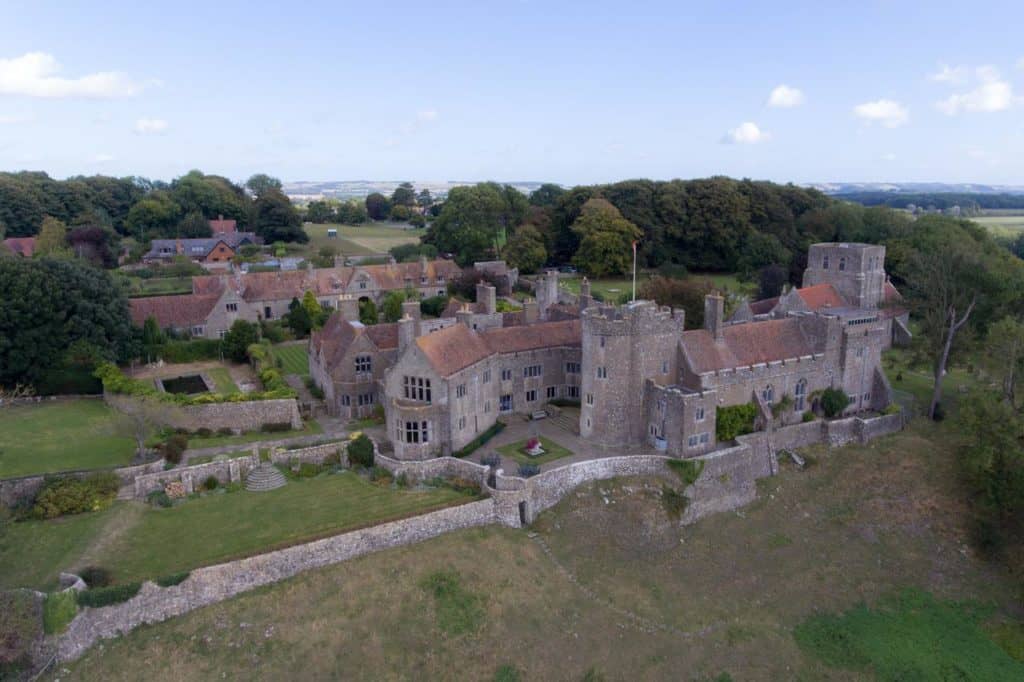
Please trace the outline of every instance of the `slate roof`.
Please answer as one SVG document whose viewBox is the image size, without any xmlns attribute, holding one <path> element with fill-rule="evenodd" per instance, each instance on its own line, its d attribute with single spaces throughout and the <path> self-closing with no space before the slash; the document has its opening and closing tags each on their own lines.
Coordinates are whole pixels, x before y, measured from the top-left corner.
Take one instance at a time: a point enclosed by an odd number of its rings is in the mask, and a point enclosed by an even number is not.
<svg viewBox="0 0 1024 682">
<path fill-rule="evenodd" d="M 256 233 L 246 232 L 233 232 L 222 234 L 218 234 L 210 238 L 170 239 L 154 239 L 151 243 L 151 249 L 145 254 L 144 258 L 158 258 L 177 255 L 179 242 L 181 247 L 181 254 L 190 257 L 206 257 L 219 243 L 224 242 L 229 248 L 236 249 L 244 242 L 258 243 Z M 163 250 L 169 248 L 169 253 Z"/>
<path fill-rule="evenodd" d="M 142 327 L 147 318 L 154 317 L 162 329 L 173 328 L 185 329 L 200 325 L 205 325 L 207 318 L 220 298 L 220 294 L 204 295 L 189 294 L 191 295 L 176 295 L 135 298 L 129 299 L 131 319 L 135 326 Z"/>
<path fill-rule="evenodd" d="M 685 331 L 682 336 L 682 345 L 692 370 L 698 374 L 717 370 L 728 369 L 810 355 L 823 350 L 815 347 L 803 331 L 800 317 L 790 317 L 782 319 L 767 320 L 728 325 L 723 328 L 723 340 L 716 343 L 711 333 L 703 329 Z"/>
</svg>

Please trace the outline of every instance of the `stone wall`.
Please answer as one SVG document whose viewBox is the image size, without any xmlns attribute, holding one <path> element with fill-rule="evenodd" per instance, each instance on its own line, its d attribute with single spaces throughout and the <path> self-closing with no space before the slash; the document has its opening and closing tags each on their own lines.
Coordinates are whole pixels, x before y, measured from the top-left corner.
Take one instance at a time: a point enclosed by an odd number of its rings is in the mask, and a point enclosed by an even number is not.
<svg viewBox="0 0 1024 682">
<path fill-rule="evenodd" d="M 143 624 L 157 623 L 200 607 L 219 602 L 246 591 L 291 577 L 301 572 L 334 564 L 369 553 L 419 542 L 459 529 L 490 524 L 494 521 L 493 503 L 489 500 L 481 500 L 300 545 L 236 561 L 193 570 L 188 578 L 177 586 L 162 588 L 151 582 L 144 583 L 138 595 L 126 602 L 108 607 L 83 609 L 56 643 L 60 661 L 73 661 L 99 640 L 120 636 Z"/>
<path fill-rule="evenodd" d="M 207 428 L 214 431 L 226 428 L 231 429 L 236 433 L 258 431 L 266 424 L 289 423 L 292 429 L 301 429 L 303 426 L 296 399 L 276 399 L 215 403 L 183 406 L 167 405 L 167 409 L 160 416 L 161 423 L 166 426 L 194 431 L 200 428 Z M 103 400 L 116 409 L 123 410 L 125 405 L 136 398 L 125 395 L 106 393 Z"/>
<path fill-rule="evenodd" d="M 234 482 L 241 482 L 249 471 L 259 465 L 259 456 L 250 455 L 225 460 L 175 468 L 138 476 L 134 480 L 134 498 L 143 500 L 151 492 L 163 489 L 168 482 L 179 481 L 184 485 L 186 493 L 191 493 L 203 483 L 208 477 L 213 476 L 223 485 Z"/>
<path fill-rule="evenodd" d="M 489 471 L 489 467 L 465 460 L 452 457 L 439 457 L 427 460 L 417 461 L 407 461 L 399 460 L 380 454 L 375 442 L 374 464 L 388 470 L 396 477 L 404 473 L 411 484 L 420 483 L 438 477 L 451 479 L 456 478 L 473 481 L 484 487 Z"/>
<path fill-rule="evenodd" d="M 158 460 L 147 464 L 109 469 L 97 469 L 60 472 L 43 475 L 36 475 L 0 480 L 0 504 L 7 507 L 15 506 L 19 501 L 35 496 L 42 487 L 47 477 L 72 477 L 81 479 L 97 473 L 114 473 L 121 479 L 122 487 L 131 489 L 136 478 L 141 475 L 163 470 L 163 460 Z"/>
<path fill-rule="evenodd" d="M 340 441 L 289 450 L 290 449 L 275 448 L 271 451 L 270 460 L 274 464 L 309 463 L 320 465 L 328 458 L 335 454 L 339 455 L 341 465 L 348 466 L 348 462 L 346 442 Z"/>
</svg>

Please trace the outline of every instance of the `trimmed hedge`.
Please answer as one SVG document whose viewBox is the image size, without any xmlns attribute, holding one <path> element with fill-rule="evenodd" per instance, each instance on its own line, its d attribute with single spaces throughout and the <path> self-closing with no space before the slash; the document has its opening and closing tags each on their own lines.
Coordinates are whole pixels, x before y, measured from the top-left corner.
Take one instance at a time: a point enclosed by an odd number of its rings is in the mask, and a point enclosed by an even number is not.
<svg viewBox="0 0 1024 682">
<path fill-rule="evenodd" d="M 348 457 L 350 466 L 357 466 L 368 469 L 373 467 L 374 463 L 374 458 L 373 443 L 365 434 L 361 434 L 355 439 L 350 442 L 347 447 Z"/>
<path fill-rule="evenodd" d="M 754 423 L 757 413 L 757 406 L 753 403 L 716 408 L 716 439 L 720 442 L 726 442 L 734 440 L 737 436 L 751 433 L 754 428 Z"/>
<path fill-rule="evenodd" d="M 190 570 L 159 577 L 154 582 L 161 587 L 170 587 L 179 584 L 188 578 L 190 574 Z"/>
<path fill-rule="evenodd" d="M 843 412 L 850 404 L 853 400 L 851 397 L 841 390 L 833 388 L 828 388 L 822 392 L 820 404 L 824 413 L 827 418 L 834 418 Z"/>
<path fill-rule="evenodd" d="M 79 606 L 97 608 L 127 601 L 135 596 L 141 588 L 141 583 L 137 582 L 123 584 L 86 590 L 77 593 L 77 601 Z"/>
<path fill-rule="evenodd" d="M 453 456 L 459 458 L 463 458 L 469 455 L 492 439 L 506 428 L 506 423 L 496 420 L 495 424 L 482 433 L 460 450 L 454 453 Z"/>
</svg>

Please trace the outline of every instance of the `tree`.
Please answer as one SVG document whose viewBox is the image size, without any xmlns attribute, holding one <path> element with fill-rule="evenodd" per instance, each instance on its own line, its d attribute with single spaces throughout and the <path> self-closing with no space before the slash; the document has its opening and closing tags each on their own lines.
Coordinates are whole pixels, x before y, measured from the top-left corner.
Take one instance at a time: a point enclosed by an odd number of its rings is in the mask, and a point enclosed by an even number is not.
<svg viewBox="0 0 1024 682">
<path fill-rule="evenodd" d="M 417 194 L 416 203 L 422 208 L 429 208 L 433 203 L 433 198 L 428 188 L 424 188 Z"/>
<path fill-rule="evenodd" d="M 397 290 L 392 290 L 386 295 L 381 307 L 381 312 L 383 313 L 384 321 L 390 323 L 397 322 L 402 316 L 402 305 L 406 298 L 404 292 Z"/>
<path fill-rule="evenodd" d="M 71 249 L 77 257 L 87 260 L 96 267 L 111 268 L 116 267 L 119 236 L 112 229 L 92 225 L 74 227 L 66 237 Z"/>
<path fill-rule="evenodd" d="M 777 264 L 773 264 L 761 268 L 758 274 L 758 299 L 765 299 L 774 298 L 781 295 L 783 287 L 788 281 L 789 275 L 787 268 Z"/>
<path fill-rule="evenodd" d="M 146 234 L 150 233 L 160 236 L 171 236 L 173 227 L 177 224 L 180 213 L 180 209 L 166 192 L 155 192 L 132 205 L 125 220 L 125 228 L 140 242 L 146 241 Z"/>
<path fill-rule="evenodd" d="M 451 252 L 459 264 L 464 266 L 476 261 L 488 259 L 497 254 L 509 231 L 521 222 L 526 213 L 527 206 L 525 197 L 513 188 L 492 183 L 480 183 L 473 186 L 463 186 L 452 189 L 437 218 L 429 227 L 423 242 L 434 244 L 440 252 Z"/>
<path fill-rule="evenodd" d="M 590 199 L 583 206 L 580 215 L 572 224 L 572 229 L 580 238 L 580 245 L 573 259 L 574 265 L 587 274 L 596 277 L 603 277 L 627 272 L 631 269 L 632 259 L 631 242 L 640 238 L 641 232 L 634 224 L 624 218 L 617 208 L 604 199 Z"/>
<path fill-rule="evenodd" d="M 313 223 L 330 223 L 338 218 L 333 207 L 327 201 L 311 201 L 306 209 L 306 221 Z"/>
<path fill-rule="evenodd" d="M 685 279 L 672 278 L 661 276 L 655 276 L 640 285 L 638 293 L 639 298 L 654 301 L 660 305 L 676 308 L 683 308 L 685 312 L 685 321 L 687 329 L 698 329 L 703 327 L 704 315 L 705 297 L 715 291 L 713 283 L 710 279 L 689 277 Z"/>
<path fill-rule="evenodd" d="M 408 182 L 402 182 L 394 191 L 391 198 L 391 206 L 401 206 L 410 207 L 416 205 L 416 194 L 413 185 Z"/>
<path fill-rule="evenodd" d="M 260 173 L 252 175 L 245 183 L 245 187 L 251 191 L 254 196 L 258 198 L 270 191 L 275 191 L 280 192 L 283 186 L 280 180 L 269 175 Z"/>
<path fill-rule="evenodd" d="M 263 238 L 266 243 L 280 242 L 295 242 L 304 243 L 308 242 L 308 236 L 302 228 L 301 219 L 288 197 L 278 190 L 274 189 L 268 189 L 261 194 L 255 202 L 256 214 L 256 233 Z"/>
<path fill-rule="evenodd" d="M 553 207 L 566 192 L 561 186 L 551 183 L 545 183 L 529 194 L 529 203 L 534 206 L 545 207 Z"/>
<path fill-rule="evenodd" d="M 285 324 L 292 330 L 296 337 L 301 338 L 308 336 L 313 327 L 313 321 L 308 310 L 298 298 L 293 298 L 289 306 L 289 311 L 285 316 Z"/>
<path fill-rule="evenodd" d="M 189 211 L 178 225 L 178 232 L 182 238 L 208 238 L 212 236 L 212 230 L 209 222 L 199 211 Z"/>
<path fill-rule="evenodd" d="M 259 329 L 256 324 L 242 319 L 236 319 L 223 337 L 223 349 L 224 355 L 237 362 L 245 362 L 248 357 L 248 350 L 249 346 L 258 342 L 259 338 Z"/>
<path fill-rule="evenodd" d="M 365 325 L 373 325 L 378 323 L 378 314 L 377 307 L 372 300 L 368 299 L 359 303 L 359 320 Z"/>
<path fill-rule="evenodd" d="M 368 195 L 365 200 L 365 208 L 370 219 L 375 220 L 382 220 L 388 217 L 390 213 L 391 207 L 389 200 L 381 194 L 376 192 Z"/>
<path fill-rule="evenodd" d="M 165 343 L 165 333 L 160 329 L 157 319 L 151 315 L 144 322 L 141 339 L 142 343 L 145 347 L 151 347 Z"/>
<path fill-rule="evenodd" d="M 317 329 L 321 327 L 329 315 L 329 311 L 325 311 L 312 291 L 307 290 L 303 296 L 302 303 L 302 307 L 306 310 L 313 329 Z"/>
<path fill-rule="evenodd" d="M 146 443 L 149 438 L 161 425 L 165 424 L 170 411 L 177 411 L 176 407 L 169 405 L 150 396 L 136 396 L 128 400 L 121 401 L 118 406 L 115 427 L 119 433 L 134 440 L 136 444 L 136 455 L 141 455 L 147 450 Z"/>
<path fill-rule="evenodd" d="M 543 238 L 540 233 L 534 226 L 525 224 L 520 226 L 509 240 L 503 251 L 505 259 L 510 266 L 518 268 L 520 272 L 529 274 L 536 272 L 543 266 L 547 259 L 547 252 Z"/>
<path fill-rule="evenodd" d="M 438 254 L 436 247 L 430 244 L 426 244 L 407 243 L 393 247 L 389 250 L 389 254 L 398 262 L 412 262 L 418 260 L 420 256 L 424 256 L 431 260 L 436 258 Z"/>
<path fill-rule="evenodd" d="M 337 209 L 337 219 L 339 223 L 351 225 L 356 225 L 366 223 L 369 219 L 369 217 L 365 203 L 351 199 L 340 204 Z"/>
<path fill-rule="evenodd" d="M 114 283 L 109 274 L 76 260 L 30 259 L 0 259 L 0 359 L 0 386 L 11 386 L 18 383 L 35 384 L 50 368 L 58 365 L 66 352 L 76 341 L 85 341 L 102 350 L 108 360 L 126 360 L 134 355 L 127 300 L 121 288 Z"/>
<path fill-rule="evenodd" d="M 1016 384 L 1024 367 L 1024 321 L 1008 315 L 989 327 L 980 361 L 985 368 L 999 380 L 1003 399 L 1017 410 L 1016 397 Z"/>
<path fill-rule="evenodd" d="M 55 257 L 71 257 L 71 252 L 67 243 L 67 229 L 64 223 L 58 219 L 47 216 L 43 221 L 39 234 L 36 238 L 35 255 Z"/>
<path fill-rule="evenodd" d="M 407 205 L 402 204 L 398 205 L 394 205 L 390 212 L 390 220 L 397 222 L 406 222 L 411 218 L 413 214 L 410 208 Z"/>
</svg>

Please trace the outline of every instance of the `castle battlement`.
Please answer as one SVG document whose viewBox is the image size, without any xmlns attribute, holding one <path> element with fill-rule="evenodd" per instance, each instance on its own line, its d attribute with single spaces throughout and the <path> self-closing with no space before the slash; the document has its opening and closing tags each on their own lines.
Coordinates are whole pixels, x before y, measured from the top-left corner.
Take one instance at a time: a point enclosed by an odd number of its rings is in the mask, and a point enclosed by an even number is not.
<svg viewBox="0 0 1024 682">
<path fill-rule="evenodd" d="M 619 306 L 605 305 L 593 306 L 583 311 L 582 317 L 584 333 L 606 336 L 621 336 L 682 333 L 685 319 L 685 311 L 658 305 L 652 301 L 638 300 Z"/>
</svg>

